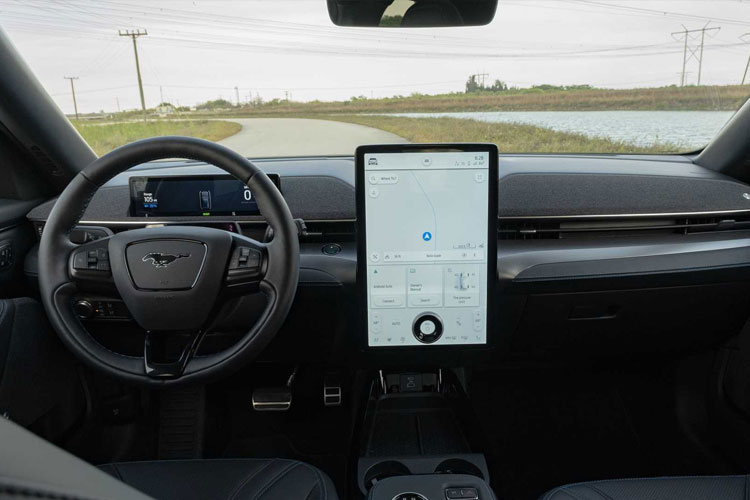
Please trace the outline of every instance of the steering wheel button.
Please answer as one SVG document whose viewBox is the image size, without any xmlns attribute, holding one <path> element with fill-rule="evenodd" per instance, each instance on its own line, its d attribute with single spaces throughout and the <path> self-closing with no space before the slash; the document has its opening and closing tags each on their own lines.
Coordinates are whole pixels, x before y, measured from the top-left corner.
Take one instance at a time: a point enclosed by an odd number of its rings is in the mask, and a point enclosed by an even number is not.
<svg viewBox="0 0 750 500">
<path fill-rule="evenodd" d="M 73 262 L 73 268 L 79 270 L 88 269 L 88 261 L 86 252 L 82 251 L 75 254 Z"/>
</svg>

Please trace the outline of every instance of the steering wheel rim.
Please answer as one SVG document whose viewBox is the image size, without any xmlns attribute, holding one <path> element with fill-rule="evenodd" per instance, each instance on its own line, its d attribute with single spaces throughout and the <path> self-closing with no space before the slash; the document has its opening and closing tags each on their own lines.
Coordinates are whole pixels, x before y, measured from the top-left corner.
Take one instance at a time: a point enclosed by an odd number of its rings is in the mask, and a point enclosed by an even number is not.
<svg viewBox="0 0 750 500">
<path fill-rule="evenodd" d="M 209 141 L 185 137 L 160 137 L 137 141 L 114 150 L 93 162 L 73 179 L 58 198 L 46 222 L 40 243 L 39 256 L 39 282 L 42 300 L 50 322 L 66 346 L 86 364 L 117 378 L 146 385 L 169 385 L 204 382 L 235 370 L 251 361 L 271 340 L 285 320 L 295 296 L 299 273 L 299 245 L 296 225 L 287 204 L 274 184 L 258 167 L 234 151 Z M 262 253 L 263 265 L 257 264 L 261 277 L 255 285 L 268 298 L 266 307 L 254 325 L 231 347 L 208 356 L 194 357 L 201 335 L 195 335 L 186 361 L 177 374 L 149 371 L 149 328 L 147 334 L 143 357 L 133 357 L 111 351 L 97 341 L 83 325 L 73 309 L 73 296 L 80 291 L 81 283 L 73 266 L 73 260 L 84 246 L 72 243 L 69 237 L 95 193 L 108 180 L 134 166 L 154 160 L 177 157 L 200 161 L 216 166 L 244 182 L 251 190 L 264 217 L 273 230 L 273 240 L 267 244 L 215 229 L 182 226 L 144 229 L 123 232 L 118 235 L 144 231 L 142 241 L 154 242 L 188 238 L 209 248 L 203 258 L 230 259 L 237 243 Z M 167 289 L 155 291 L 150 295 L 142 290 L 137 290 L 139 305 L 149 309 L 148 297 L 173 300 L 175 304 L 191 292 Z M 115 240 L 117 234 L 106 242 L 110 249 L 110 256 L 123 255 L 131 242 Z M 216 273 L 203 272 L 202 265 L 194 284 L 215 289 Z M 110 261 L 112 277 L 123 276 L 119 266 L 123 265 L 132 282 L 132 261 Z M 218 232 L 227 234 L 232 239 L 230 253 L 223 253 L 228 244 Z M 120 295 L 123 278 L 113 280 Z M 216 245 L 217 251 L 212 256 L 209 245 Z M 142 316 L 145 323 L 151 316 Z M 204 324 L 195 326 L 199 332 Z M 222 288 L 227 284 L 221 279 Z"/>
</svg>

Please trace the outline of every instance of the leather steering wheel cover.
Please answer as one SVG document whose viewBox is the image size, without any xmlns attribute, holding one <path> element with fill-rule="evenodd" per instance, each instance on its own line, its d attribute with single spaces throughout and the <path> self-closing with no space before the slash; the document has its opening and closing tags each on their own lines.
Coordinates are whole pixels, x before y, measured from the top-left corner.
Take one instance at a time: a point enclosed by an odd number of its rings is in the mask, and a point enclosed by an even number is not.
<svg viewBox="0 0 750 500">
<path fill-rule="evenodd" d="M 138 383 L 157 386 L 204 382 L 239 368 L 253 359 L 270 341 L 286 319 L 296 293 L 299 271 L 299 244 L 296 226 L 286 203 L 274 184 L 258 167 L 232 150 L 205 140 L 183 137 L 159 137 L 135 142 L 121 147 L 94 161 L 74 178 L 59 197 L 45 225 L 39 248 L 39 282 L 42 300 L 50 321 L 65 345 L 86 364 L 118 378 Z M 264 312 L 252 328 L 233 346 L 218 353 L 194 358 L 183 375 L 175 379 L 154 379 L 146 376 L 142 358 L 126 356 L 109 350 L 97 342 L 83 326 L 73 311 L 71 298 L 74 288 L 68 276 L 69 253 L 77 246 L 69 241 L 69 234 L 81 218 L 91 199 L 101 185 L 132 166 L 164 158 L 183 158 L 205 162 L 216 166 L 244 182 L 253 192 L 261 212 L 274 231 L 274 240 L 268 244 L 268 272 L 261 285 L 269 300 Z"/>
</svg>

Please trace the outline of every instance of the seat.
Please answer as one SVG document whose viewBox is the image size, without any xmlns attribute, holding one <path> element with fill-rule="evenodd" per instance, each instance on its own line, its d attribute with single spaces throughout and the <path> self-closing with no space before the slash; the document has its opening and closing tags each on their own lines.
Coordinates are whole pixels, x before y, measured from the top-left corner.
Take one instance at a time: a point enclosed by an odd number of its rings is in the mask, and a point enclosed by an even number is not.
<svg viewBox="0 0 750 500">
<path fill-rule="evenodd" d="M 642 479 L 622 479 L 579 483 L 560 487 L 552 490 L 542 496 L 542 500 L 707 500 L 711 499 L 732 500 L 741 500 L 750 498 L 750 476 L 717 476 L 673 477 Z"/>
<path fill-rule="evenodd" d="M 302 462 L 282 459 L 215 459 L 211 460 L 171 460 L 118 463 L 103 465 L 99 468 L 137 490 L 158 500 L 243 500 L 247 499 L 262 500 L 336 500 L 337 496 L 331 480 L 320 470 Z"/>
<path fill-rule="evenodd" d="M 104 465 L 98 469 L 35 435 L 22 427 L 0 416 L 0 498 L 26 499 L 149 500 L 276 500 L 338 500 L 332 481 L 322 472 L 302 462 L 279 459 L 235 459 L 135 462 Z"/>
</svg>

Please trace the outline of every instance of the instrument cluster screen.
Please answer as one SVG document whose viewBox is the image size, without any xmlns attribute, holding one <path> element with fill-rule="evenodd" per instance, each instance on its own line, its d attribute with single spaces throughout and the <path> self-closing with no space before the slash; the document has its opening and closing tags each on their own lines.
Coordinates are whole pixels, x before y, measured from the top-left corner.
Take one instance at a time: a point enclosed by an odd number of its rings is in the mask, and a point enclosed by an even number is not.
<svg viewBox="0 0 750 500">
<path fill-rule="evenodd" d="M 148 177 L 142 176 L 130 177 L 131 215 L 140 217 L 171 216 L 235 216 L 260 215 L 259 208 L 252 192 L 243 182 L 229 175 L 215 175 L 211 176 L 184 176 Z M 279 176 L 275 174 L 267 174 L 279 189 L 280 185 Z"/>
<path fill-rule="evenodd" d="M 362 184 L 358 186 L 365 227 L 358 244 L 365 244 L 364 262 L 359 263 L 364 269 L 368 339 L 368 348 L 430 345 L 482 345 L 487 343 L 488 319 L 488 294 L 493 280 L 494 241 L 496 226 L 496 199 L 497 171 L 490 169 L 493 151 L 428 150 L 424 152 L 365 152 L 361 157 Z"/>
</svg>

